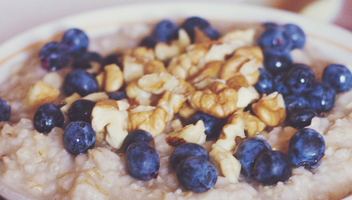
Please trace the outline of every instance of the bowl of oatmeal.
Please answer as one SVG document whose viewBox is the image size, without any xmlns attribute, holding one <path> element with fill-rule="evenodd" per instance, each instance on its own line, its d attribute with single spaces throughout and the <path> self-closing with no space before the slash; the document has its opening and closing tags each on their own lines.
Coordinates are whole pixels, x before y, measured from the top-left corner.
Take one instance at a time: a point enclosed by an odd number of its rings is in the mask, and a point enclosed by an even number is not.
<svg viewBox="0 0 352 200">
<path fill-rule="evenodd" d="M 340 64 L 352 69 L 352 33 L 337 27 L 308 20 L 294 14 L 267 8 L 235 4 L 209 3 L 151 3 L 120 6 L 77 15 L 37 27 L 13 38 L 0 46 L 0 97 L 11 106 L 11 115 L 8 121 L 0 123 L 0 155 L 0 194 L 7 199 L 240 199 L 342 199 L 351 194 L 352 172 L 352 148 L 350 140 L 352 91 L 337 93 L 332 111 L 318 113 L 307 127 L 314 130 L 324 138 L 326 148 L 319 167 L 308 170 L 303 167 L 294 167 L 290 179 L 269 185 L 244 180 L 240 174 L 241 166 L 233 155 L 239 142 L 247 137 L 257 137 L 266 140 L 273 150 L 288 154 L 290 138 L 299 130 L 282 122 L 286 116 L 285 106 L 281 94 L 259 95 L 251 89 L 243 90 L 245 99 L 233 106 L 233 96 L 227 94 L 239 93 L 239 85 L 229 88 L 232 71 L 218 72 L 233 55 L 246 56 L 249 68 L 238 71 L 249 85 L 254 86 L 258 80 L 258 68 L 262 68 L 262 52 L 255 42 L 264 30 L 262 23 L 274 22 L 280 25 L 291 23 L 296 24 L 304 30 L 306 37 L 304 48 L 290 51 L 294 63 L 304 63 L 314 72 L 316 81 L 320 81 L 325 67 L 331 64 Z M 39 57 L 40 50 L 49 42 L 61 40 L 66 30 L 74 27 L 83 30 L 89 37 L 88 52 L 98 52 L 103 59 L 110 55 L 120 55 L 118 65 L 96 66 L 97 61 L 91 62 L 87 73 L 93 74 L 98 86 L 97 91 L 89 94 L 77 93 L 68 94 L 64 86 L 66 77 L 72 70 L 75 61 L 71 59 L 67 67 L 54 71 L 44 69 Z M 217 170 L 216 183 L 205 191 L 195 192 L 180 183 L 175 170 L 170 165 L 170 158 L 176 146 L 185 142 L 199 143 L 209 154 L 210 162 Z M 153 137 L 153 146 L 159 157 L 158 175 L 146 181 L 131 176 L 131 171 L 126 165 L 127 160 L 123 142 L 127 135 L 138 129 L 147 130 Z M 67 134 L 72 103 L 82 98 L 95 103 L 89 121 L 95 133 L 95 146 L 81 153 L 67 148 L 62 136 Z M 209 37 L 196 30 L 196 39 L 191 39 L 186 31 L 178 30 L 178 37 L 171 43 L 155 44 L 149 48 L 137 48 L 142 40 L 152 34 L 154 25 L 165 19 L 169 19 L 179 26 L 190 16 L 198 16 L 208 21 L 219 34 L 215 41 L 209 41 Z M 57 105 L 64 117 L 63 124 L 48 131 L 39 131 L 34 122 L 38 107 L 45 103 Z M 224 121 L 225 126 L 220 128 L 224 137 L 205 140 L 206 120 L 189 125 L 185 122 L 197 112 L 201 111 Z M 226 88 L 226 110 L 220 106 L 208 108 L 196 100 L 204 95 L 205 91 L 215 95 L 224 91 L 219 87 Z M 260 110 L 261 104 L 272 100 L 277 107 L 268 110 L 270 119 L 280 119 L 273 122 L 260 117 L 255 110 Z M 122 89 L 127 93 L 128 100 L 109 100 L 108 94 Z M 244 120 L 244 115 L 254 120 L 255 126 L 237 126 L 237 120 Z M 179 61 L 186 65 L 187 58 L 194 69 L 181 74 Z M 257 106 L 252 107 L 254 113 L 243 112 L 248 105 L 255 102 Z M 238 135 L 226 133 L 230 129 Z"/>
</svg>

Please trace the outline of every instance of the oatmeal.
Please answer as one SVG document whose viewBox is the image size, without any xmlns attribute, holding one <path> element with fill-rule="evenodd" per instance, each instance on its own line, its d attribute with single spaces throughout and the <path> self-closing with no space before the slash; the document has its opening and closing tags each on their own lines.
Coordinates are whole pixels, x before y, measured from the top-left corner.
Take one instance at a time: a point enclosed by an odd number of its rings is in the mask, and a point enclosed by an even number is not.
<svg viewBox="0 0 352 200">
<path fill-rule="evenodd" d="M 263 37 L 263 28 L 256 23 L 250 28 L 224 29 L 221 35 L 209 25 L 190 28 L 185 22 L 179 27 L 175 25 L 160 27 L 167 28 L 160 33 L 149 25 L 141 24 L 127 26 L 114 36 L 91 39 L 88 50 L 98 52 L 105 56 L 114 53 L 113 62 L 108 62 L 98 54 L 90 54 L 88 61 L 81 63 L 76 59 L 87 49 L 85 40 L 79 44 L 81 49 L 69 48 L 70 54 L 75 60 L 71 64 L 57 65 L 55 69 L 37 56 L 42 46 L 33 49 L 33 56 L 14 74 L 1 85 L 0 96 L 11 105 L 11 116 L 8 122 L 0 122 L 1 163 L 0 176 L 5 183 L 25 192 L 29 199 L 230 199 L 340 199 L 352 193 L 352 145 L 345 141 L 352 139 L 348 132 L 352 127 L 351 109 L 352 91 L 344 91 L 333 96 L 333 108 L 317 106 L 313 112 L 319 112 L 309 119 L 309 126 L 301 125 L 302 119 L 287 121 L 291 114 L 286 105 L 290 94 L 307 95 L 306 91 L 331 89 L 329 85 L 316 86 L 313 82 L 321 79 L 324 67 L 314 68 L 315 76 L 306 72 L 310 85 L 293 87 L 294 83 L 287 81 L 285 90 L 277 87 L 277 80 L 267 83 L 263 73 L 268 51 L 265 40 L 261 40 L 260 47 L 256 46 L 256 39 Z M 295 167 L 289 166 L 290 173 L 284 180 L 280 179 L 271 184 L 261 181 L 257 172 L 250 172 L 247 178 L 241 171 L 241 160 L 233 155 L 238 145 L 247 138 L 260 138 L 267 142 L 272 150 L 288 157 L 291 147 L 290 140 L 297 130 L 305 127 L 317 132 L 324 140 L 324 155 L 310 164 L 305 163 Z M 191 182 L 181 183 L 185 171 L 169 165 L 174 148 L 184 143 L 193 143 L 205 149 L 211 159 L 194 159 L 208 167 L 213 168 L 211 181 L 194 186 Z M 141 129 L 147 134 L 141 143 L 151 143 L 145 147 L 159 156 L 139 171 L 125 163 L 142 162 L 129 157 L 130 149 L 126 143 L 126 136 Z M 64 125 L 52 124 L 47 134 L 37 129 L 34 115 L 42 104 L 61 105 L 57 107 L 65 120 Z M 75 135 L 90 129 L 89 144 L 83 144 L 77 149 L 69 143 L 78 139 L 70 135 L 72 125 L 76 128 Z M 284 57 L 282 63 L 284 69 L 266 69 L 277 76 L 276 70 L 288 71 L 291 57 Z M 277 51 L 289 45 L 284 37 L 282 43 L 269 51 Z M 302 48 L 304 41 L 298 40 L 290 48 Z M 53 120 L 57 120 L 52 111 L 44 115 Z M 139 174 L 150 166 L 153 174 Z M 162 38 L 162 34 L 171 30 L 169 37 Z M 179 165 L 186 168 L 186 162 L 181 161 Z M 79 118 L 77 125 L 73 125 L 74 118 Z M 85 89 L 80 85 L 88 79 Z M 65 42 L 71 39 L 65 33 Z M 323 100 L 331 103 L 330 96 Z M 312 51 L 309 47 L 299 51 Z M 277 29 L 266 27 L 264 31 Z M 73 76 L 83 78 L 78 81 Z M 133 34 L 128 33 L 132 28 Z M 142 41 L 138 48 L 138 41 Z"/>
</svg>

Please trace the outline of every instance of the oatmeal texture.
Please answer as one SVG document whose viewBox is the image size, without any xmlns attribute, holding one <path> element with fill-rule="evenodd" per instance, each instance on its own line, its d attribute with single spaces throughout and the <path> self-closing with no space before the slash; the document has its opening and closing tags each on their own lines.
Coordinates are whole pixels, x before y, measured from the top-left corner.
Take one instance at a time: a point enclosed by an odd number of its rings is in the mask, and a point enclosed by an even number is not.
<svg viewBox="0 0 352 200">
<path fill-rule="evenodd" d="M 337 95 L 334 109 L 324 117 L 314 117 L 310 126 L 322 134 L 326 143 L 326 150 L 320 166 L 312 172 L 301 167 L 293 169 L 293 176 L 285 183 L 280 182 L 273 186 L 265 186 L 240 180 L 227 178 L 221 172 L 214 187 L 205 193 L 195 193 L 184 191 L 177 180 L 175 171 L 169 166 L 169 157 L 175 148 L 166 142 L 170 132 L 179 136 L 183 127 L 175 118 L 177 113 L 188 117 L 198 110 L 215 114 L 219 117 L 228 117 L 237 109 L 236 100 L 244 97 L 237 97 L 239 88 L 246 88 L 254 84 L 257 78 L 257 70 L 261 67 L 258 63 L 247 65 L 247 69 L 231 69 L 235 76 L 240 76 L 247 80 L 247 85 L 226 86 L 226 81 L 217 79 L 220 68 L 215 65 L 210 68 L 211 75 L 204 72 L 207 63 L 224 61 L 226 55 L 244 46 L 252 46 L 255 33 L 252 29 L 228 34 L 222 40 L 222 44 L 195 45 L 185 48 L 189 41 L 181 38 L 170 46 L 162 48 L 178 48 L 177 53 L 168 51 L 158 57 L 172 58 L 167 69 L 161 62 L 155 59 L 154 54 L 143 50 L 129 51 L 124 61 L 134 72 L 123 70 L 124 81 L 128 83 L 126 88 L 128 96 L 134 100 L 122 103 L 124 113 L 128 113 L 124 119 L 134 121 L 124 125 L 127 130 L 149 127 L 155 141 L 155 147 L 160 157 L 160 168 L 158 178 L 145 182 L 136 180 L 127 174 L 124 154 L 112 147 L 116 139 L 110 131 L 98 133 L 99 142 L 85 154 L 74 156 L 65 151 L 62 141 L 63 128 L 55 128 L 48 134 L 39 133 L 34 129 L 32 119 L 36 109 L 26 107 L 23 103 L 29 88 L 40 79 L 55 88 L 61 88 L 56 83 L 51 85 L 50 78 L 44 78 L 46 72 L 40 67 L 38 59 L 31 59 L 23 64 L 22 68 L 1 85 L 0 96 L 10 102 L 12 110 L 10 122 L 0 122 L 0 157 L 0 177 L 9 185 L 15 185 L 17 189 L 28 192 L 28 197 L 35 199 L 84 199 L 88 200 L 129 199 L 151 200 L 156 199 L 178 200 L 187 199 L 222 199 L 226 200 L 277 199 L 340 199 L 352 193 L 352 143 L 347 141 L 352 141 L 352 103 L 352 91 Z M 246 113 L 240 124 L 232 123 L 233 129 L 240 127 L 242 132 L 249 131 L 251 136 L 255 135 L 268 141 L 274 150 L 287 152 L 290 138 L 297 130 L 291 127 L 276 127 L 263 130 L 268 122 L 263 123 L 259 118 Z M 141 37 L 150 33 L 150 26 L 141 24 L 133 26 L 127 26 L 118 33 L 120 43 L 108 43 L 118 36 L 94 40 L 90 47 L 93 50 L 103 49 L 109 53 L 117 51 L 111 47 L 119 45 L 123 50 L 135 46 Z M 231 137 L 224 128 L 221 139 L 216 145 L 224 144 L 225 151 L 229 153 L 235 148 L 234 135 L 230 144 L 225 139 Z M 194 140 L 210 152 L 215 141 L 205 141 L 203 127 L 200 131 L 200 139 Z M 68 67 L 54 75 L 57 82 L 70 71 Z M 284 108 L 277 102 L 281 113 L 273 124 L 280 124 L 284 117 Z M 53 103 L 59 104 L 66 98 L 60 90 L 60 95 Z M 250 102 L 258 98 L 256 93 L 253 97 L 241 101 Z M 168 94 L 167 98 L 160 99 L 160 94 Z M 40 50 L 33 49 L 33 57 Z M 161 116 L 153 116 L 155 109 Z M 228 102 L 229 96 L 233 97 L 233 102 Z M 239 52 L 237 56 L 249 56 Z M 121 87 L 121 80 L 119 82 L 115 88 Z M 243 60 L 255 59 L 254 56 Z M 157 80 L 151 83 L 150 78 Z M 144 118 L 133 118 L 144 115 Z M 218 105 L 215 109 L 210 105 Z M 239 169 L 232 169 L 237 173 Z M 206 89 L 194 91 L 199 88 Z M 148 66 L 144 70 L 142 66 Z M 248 126 L 251 122 L 254 126 Z M 318 69 L 317 74 L 321 73 Z"/>
</svg>

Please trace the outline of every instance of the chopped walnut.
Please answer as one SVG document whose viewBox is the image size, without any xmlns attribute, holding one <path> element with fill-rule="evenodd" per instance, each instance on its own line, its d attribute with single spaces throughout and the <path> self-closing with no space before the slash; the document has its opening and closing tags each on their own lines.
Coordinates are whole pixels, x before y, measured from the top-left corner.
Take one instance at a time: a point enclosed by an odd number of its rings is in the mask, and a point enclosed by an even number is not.
<svg viewBox="0 0 352 200">
<path fill-rule="evenodd" d="M 167 111 L 163 108 L 162 107 L 158 107 L 146 106 L 141 105 L 129 111 L 128 120 L 128 132 L 130 132 L 134 130 L 141 129 L 149 132 L 154 137 L 155 137 L 164 131 L 166 126 L 168 115 Z"/>
<path fill-rule="evenodd" d="M 145 61 L 143 60 L 137 60 L 136 58 L 129 56 L 124 56 L 123 63 L 124 68 L 123 71 L 124 79 L 126 83 L 129 83 L 135 80 L 136 80 L 144 75 L 144 65 Z"/>
<path fill-rule="evenodd" d="M 148 92 L 138 87 L 137 81 L 134 81 L 127 85 L 127 86 L 125 90 L 128 97 L 134 99 L 138 104 L 143 105 L 150 105 L 152 101 L 153 95 L 151 92 Z"/>
<path fill-rule="evenodd" d="M 254 137 L 255 133 L 260 132 L 262 132 L 265 128 L 266 127 L 265 123 L 260 120 L 260 119 L 253 115 L 248 111 L 246 112 L 244 112 L 245 130 L 247 134 L 248 137 Z"/>
<path fill-rule="evenodd" d="M 214 82 L 217 78 L 218 77 L 218 73 L 222 64 L 222 62 L 220 61 L 214 61 L 207 63 L 203 69 L 197 74 L 188 80 L 191 83 L 199 90 L 202 89 L 204 89 Z"/>
<path fill-rule="evenodd" d="M 235 142 L 236 137 L 238 137 L 245 138 L 245 134 L 244 129 L 245 131 L 245 126 L 244 115 L 242 110 L 237 110 L 237 111 L 233 113 L 227 121 L 226 125 L 224 125 L 217 141 L 216 144 L 220 145 L 223 148 L 227 150 L 232 151 L 236 148 L 236 140 Z"/>
<path fill-rule="evenodd" d="M 236 106 L 239 108 L 243 108 L 243 109 L 249 105 L 250 104 L 254 102 L 259 99 L 260 96 L 256 89 L 252 86 L 247 86 L 249 87 L 241 87 L 241 88 L 237 90 L 238 96 L 238 100 Z"/>
<path fill-rule="evenodd" d="M 179 111 L 179 115 L 183 118 L 187 120 L 197 112 L 197 109 L 196 109 L 189 105 L 189 104 L 187 101 L 183 103 Z"/>
<path fill-rule="evenodd" d="M 115 64 L 111 64 L 104 67 L 105 76 L 104 85 L 105 92 L 113 92 L 117 91 L 122 87 L 124 83 L 123 74 L 120 68 Z"/>
<path fill-rule="evenodd" d="M 285 105 L 282 95 L 277 92 L 275 92 L 261 99 L 256 103 L 252 104 L 252 109 L 256 116 L 267 125 L 270 126 L 277 126 L 284 121 L 286 116 Z"/>
<path fill-rule="evenodd" d="M 242 65 L 239 71 L 246 79 L 247 81 L 250 85 L 254 85 L 258 82 L 259 76 L 259 70 L 258 70 L 261 66 L 262 65 L 258 65 L 257 61 L 254 57 L 247 62 Z"/>
<path fill-rule="evenodd" d="M 53 87 L 48 85 L 41 81 L 38 81 L 35 85 L 30 88 L 23 102 L 24 102 L 24 105 L 29 108 L 36 108 L 45 103 L 53 103 L 56 99 L 59 96 L 60 92 L 59 90 Z"/>
<path fill-rule="evenodd" d="M 172 121 L 171 122 L 171 126 L 174 132 L 176 132 L 182 129 L 183 127 L 182 123 L 180 119 L 176 119 Z"/>
<path fill-rule="evenodd" d="M 103 90 L 104 88 L 105 73 L 106 72 L 101 72 L 95 77 L 98 84 L 100 90 Z"/>
<path fill-rule="evenodd" d="M 100 101 L 104 99 L 109 99 L 108 95 L 104 92 L 95 92 L 97 93 L 92 93 L 82 98 L 85 99 L 90 100 L 96 102 Z"/>
<path fill-rule="evenodd" d="M 238 90 L 243 87 L 249 87 L 249 85 L 246 78 L 241 74 L 239 73 L 235 73 L 231 78 L 226 81 L 226 83 L 229 87 L 234 89 L 237 90 Z"/>
<path fill-rule="evenodd" d="M 193 65 L 197 65 L 201 63 L 205 63 L 205 57 L 212 46 L 213 44 L 217 44 L 219 43 L 211 42 L 207 42 L 203 43 L 196 43 L 189 46 L 188 46 L 187 50 L 187 54 L 191 60 L 191 62 Z"/>
<path fill-rule="evenodd" d="M 254 42 L 255 30 L 253 29 L 246 29 L 244 30 L 236 30 L 229 32 L 219 39 L 221 42 L 231 44 L 237 45 L 239 47 L 249 46 L 253 46 Z"/>
<path fill-rule="evenodd" d="M 195 67 L 192 63 L 191 58 L 186 54 L 181 54 L 181 55 L 172 59 L 171 60 L 168 67 L 168 72 L 180 79 L 187 79 L 189 76 L 189 71 L 190 69 Z"/>
<path fill-rule="evenodd" d="M 147 62 L 144 66 L 144 74 L 149 74 L 158 73 L 167 72 L 166 67 L 165 69 L 164 63 L 158 60 L 151 60 Z"/>
<path fill-rule="evenodd" d="M 250 60 L 246 57 L 242 56 L 232 56 L 231 58 L 226 61 L 225 61 L 220 70 L 219 74 L 219 78 L 226 80 L 227 80 L 232 77 L 238 73 L 240 69 L 245 63 L 249 61 Z"/>
<path fill-rule="evenodd" d="M 56 89 L 60 89 L 63 83 L 63 78 L 59 73 L 55 72 L 50 72 L 48 73 L 44 76 L 42 80 L 45 84 L 50 86 Z"/>
<path fill-rule="evenodd" d="M 167 122 L 172 120 L 175 114 L 179 112 L 180 108 L 182 105 L 187 99 L 182 95 L 176 94 L 169 91 L 165 91 L 165 92 L 161 98 L 159 100 L 157 104 L 157 106 L 163 107 L 167 112 L 168 113 Z"/>
<path fill-rule="evenodd" d="M 139 79 L 137 83 L 138 87 L 145 91 L 150 92 L 154 94 L 160 94 L 167 90 L 171 90 L 176 87 L 179 83 L 176 77 L 166 72 L 162 72 L 164 73 L 159 73 L 149 74 L 145 75 Z"/>
<path fill-rule="evenodd" d="M 179 84 L 171 90 L 172 92 L 177 94 L 181 94 L 185 96 L 188 96 L 196 91 L 196 90 L 192 84 L 188 82 L 183 79 L 178 78 L 178 80 Z"/>
<path fill-rule="evenodd" d="M 234 53 L 235 56 L 241 56 L 251 58 L 249 59 L 255 58 L 258 64 L 262 64 L 264 59 L 262 51 L 260 47 L 258 46 L 253 46 L 251 47 L 244 47 L 237 49 Z"/>
<path fill-rule="evenodd" d="M 78 93 L 74 93 L 70 96 L 65 98 L 63 102 L 59 103 L 62 105 L 64 105 L 59 109 L 65 114 L 67 114 L 69 109 L 70 108 L 72 103 L 82 98 L 81 97 Z"/>
<path fill-rule="evenodd" d="M 206 34 L 197 27 L 195 27 L 194 30 L 194 43 L 199 43 L 210 42 L 211 40 Z"/>
<path fill-rule="evenodd" d="M 179 144 L 190 142 L 200 144 L 204 143 L 206 141 L 206 137 L 204 124 L 202 120 L 199 120 L 195 125 L 191 124 L 188 125 L 177 131 L 168 134 L 168 135 L 165 140 L 170 145 L 175 147 L 176 146 L 181 145 Z"/>
<path fill-rule="evenodd" d="M 208 114 L 220 118 L 224 118 L 232 114 L 237 108 L 236 103 L 237 105 L 237 93 L 235 89 L 229 88 L 226 84 L 218 82 L 214 82 L 209 89 L 202 91 L 197 91 L 189 97 L 189 101 L 191 106 Z"/>
</svg>

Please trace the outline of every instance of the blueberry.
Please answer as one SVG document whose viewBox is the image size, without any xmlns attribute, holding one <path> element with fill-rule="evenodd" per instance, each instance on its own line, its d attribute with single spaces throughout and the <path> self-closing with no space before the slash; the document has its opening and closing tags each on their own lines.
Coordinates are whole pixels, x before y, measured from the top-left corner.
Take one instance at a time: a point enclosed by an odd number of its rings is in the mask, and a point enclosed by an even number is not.
<svg viewBox="0 0 352 200">
<path fill-rule="evenodd" d="M 93 65 L 97 65 L 101 66 L 102 64 L 102 58 L 99 53 L 93 52 L 86 52 L 76 55 L 74 59 L 72 64 L 73 68 L 85 69 L 89 69 L 92 68 Z"/>
<path fill-rule="evenodd" d="M 325 143 L 324 139 L 321 134 L 313 129 L 305 128 L 300 130 L 293 135 L 290 140 L 288 153 L 291 160 L 294 166 L 298 167 L 302 166 L 308 169 L 313 169 L 319 166 L 321 160 L 324 155 L 325 149 Z"/>
<path fill-rule="evenodd" d="M 283 95 L 284 96 L 286 96 L 290 94 L 289 90 L 288 90 L 286 85 L 285 84 L 286 79 L 287 77 L 287 73 L 283 72 L 282 72 L 278 74 L 273 78 L 273 83 L 274 91 L 276 91 Z"/>
<path fill-rule="evenodd" d="M 96 139 L 96 134 L 89 123 L 81 121 L 73 121 L 75 122 L 70 122 L 65 129 L 65 130 L 62 136 L 65 149 L 70 153 L 74 155 L 79 155 L 77 154 L 85 153 L 90 149 L 94 148 L 95 143 Z"/>
<path fill-rule="evenodd" d="M 254 176 L 258 181 L 264 185 L 273 185 L 280 181 L 284 182 L 286 181 L 291 177 L 292 173 L 292 165 L 288 156 L 288 155 L 285 154 L 279 151 L 268 151 L 259 155 L 256 160 L 254 164 Z"/>
<path fill-rule="evenodd" d="M 118 65 L 121 70 L 123 70 L 123 53 L 114 53 L 116 54 L 111 54 L 107 56 L 103 59 L 103 65 L 105 66 L 110 64 L 114 64 Z"/>
<path fill-rule="evenodd" d="M 220 38 L 220 33 L 215 29 L 211 27 L 208 27 L 202 30 L 202 32 L 208 37 L 210 38 L 208 39 L 215 40 L 216 40 Z"/>
<path fill-rule="evenodd" d="M 118 101 L 116 100 L 127 99 L 128 97 L 126 93 L 127 92 L 122 91 L 118 91 L 109 93 L 108 94 L 109 99 L 112 99 Z"/>
<path fill-rule="evenodd" d="M 1 96 L 0 99 L 0 122 L 3 121 L 8 121 L 10 117 L 11 113 L 11 108 L 7 103 L 6 101 L 1 99 Z"/>
<path fill-rule="evenodd" d="M 76 92 L 80 95 L 82 96 L 86 96 L 87 95 L 98 91 L 98 85 L 96 79 L 90 74 L 84 70 L 80 69 L 74 69 L 66 76 L 64 80 L 63 87 L 64 91 L 68 96 Z"/>
<path fill-rule="evenodd" d="M 292 42 L 289 35 L 281 28 L 277 27 L 275 28 L 269 28 L 265 30 L 264 31 L 259 37 L 257 40 L 258 45 L 265 51 L 271 52 L 273 54 L 279 55 L 286 54 L 290 51 L 292 46 Z"/>
<path fill-rule="evenodd" d="M 286 32 L 287 32 L 290 37 L 292 41 L 292 49 L 297 48 L 302 49 L 305 43 L 306 37 L 304 31 L 298 26 L 294 24 L 285 24 L 283 27 Z"/>
<path fill-rule="evenodd" d="M 71 122 L 74 121 L 82 121 L 86 122 L 90 124 L 91 122 L 91 116 L 92 110 L 95 105 L 95 102 L 88 100 L 84 99 L 80 99 L 72 103 L 68 111 L 68 117 Z"/>
<path fill-rule="evenodd" d="M 202 31 L 210 26 L 209 22 L 202 18 L 201 17 L 193 16 L 194 17 L 190 17 L 185 20 L 180 27 L 181 28 L 185 30 L 191 39 L 192 42 L 194 42 L 195 36 L 195 29 L 196 27 Z"/>
<path fill-rule="evenodd" d="M 352 85 L 352 74 L 350 71 L 346 66 L 342 65 L 334 64 L 330 64 L 332 65 L 329 65 L 324 69 L 322 77 L 322 81 L 328 84 L 335 89 L 336 92 L 342 92 L 351 89 Z"/>
<path fill-rule="evenodd" d="M 321 82 L 315 84 L 312 91 L 309 95 L 309 101 L 311 105 L 311 107 L 317 111 L 318 113 L 323 112 L 327 112 L 331 110 L 333 108 L 335 100 L 336 94 L 335 90 L 327 84 L 323 82 Z"/>
<path fill-rule="evenodd" d="M 288 54 L 276 55 L 269 52 L 264 52 L 264 60 L 263 64 L 266 70 L 273 74 L 277 74 L 281 72 L 285 72 L 289 71 L 290 68 L 292 63 L 292 59 L 290 55 L 291 54 Z"/>
<path fill-rule="evenodd" d="M 64 34 L 61 41 L 64 44 L 68 46 L 69 50 L 70 53 L 75 55 L 81 53 L 86 52 L 89 44 L 89 40 L 87 35 L 86 34 L 86 33 L 81 30 L 76 28 L 72 28 L 72 29 L 67 30 Z"/>
<path fill-rule="evenodd" d="M 170 20 L 163 20 L 161 21 L 155 25 L 152 35 L 156 38 L 157 42 L 161 42 L 168 43 L 173 39 L 175 39 L 177 38 L 178 28 L 176 24 Z"/>
<path fill-rule="evenodd" d="M 176 172 L 177 178 L 181 185 L 187 190 L 198 193 L 207 191 L 212 188 L 215 184 L 217 180 L 218 175 L 215 167 L 206 159 L 201 157 L 196 156 L 192 156 L 187 158 L 180 162 L 177 168 Z"/>
<path fill-rule="evenodd" d="M 70 56 L 68 50 L 66 46 L 58 42 L 50 42 L 45 45 L 42 48 L 39 54 L 40 63 L 43 68 L 49 71 L 55 71 L 67 66 L 69 62 L 71 57 Z"/>
<path fill-rule="evenodd" d="M 237 158 L 241 165 L 241 174 L 246 177 L 248 178 L 252 176 L 253 174 L 254 162 L 255 160 L 260 154 L 265 152 L 271 150 L 271 148 L 269 144 L 263 139 L 256 137 L 251 138 L 247 139 L 240 143 L 236 149 L 234 156 Z"/>
<path fill-rule="evenodd" d="M 157 43 L 157 39 L 155 37 L 151 36 L 146 36 L 148 37 L 143 38 L 139 44 L 139 46 L 143 46 L 149 48 L 154 48 Z"/>
<path fill-rule="evenodd" d="M 315 80 L 315 76 L 313 72 L 310 68 L 310 67 L 304 64 L 295 64 L 291 67 L 293 68 L 288 72 L 288 76 L 286 81 L 286 85 L 290 92 L 294 94 L 299 94 L 306 93 L 311 91 Z"/>
<path fill-rule="evenodd" d="M 272 28 L 276 28 L 280 26 L 276 23 L 274 22 L 273 22 L 265 22 L 262 24 L 265 29 Z"/>
<path fill-rule="evenodd" d="M 267 70 L 260 68 L 259 71 L 260 75 L 258 81 L 254 86 L 258 93 L 263 94 L 270 94 L 274 91 L 273 84 L 273 79 L 271 74 Z"/>
<path fill-rule="evenodd" d="M 190 119 L 189 124 L 195 124 L 200 120 L 202 120 L 204 123 L 205 129 L 205 133 L 207 136 L 207 140 L 212 140 L 217 139 L 222 128 L 224 124 L 224 122 L 223 120 L 207 114 L 202 112 L 197 112 L 197 113 L 193 115 Z"/>
<path fill-rule="evenodd" d="M 133 131 L 127 135 L 125 139 L 123 144 L 122 149 L 125 150 L 127 149 L 129 145 L 135 142 L 139 142 L 143 141 L 148 143 L 152 141 L 153 140 L 153 136 L 148 132 L 144 130 L 135 130 Z"/>
<path fill-rule="evenodd" d="M 291 126 L 297 129 L 300 129 L 310 125 L 311 123 L 312 118 L 316 117 L 317 115 L 317 114 L 314 109 L 310 108 L 306 108 L 302 109 L 296 109 L 291 112 L 288 117 L 288 121 Z"/>
<path fill-rule="evenodd" d="M 48 133 L 55 127 L 62 127 L 64 122 L 64 117 L 60 109 L 56 105 L 47 103 L 40 106 L 37 110 L 34 116 L 33 122 L 35 129 L 39 132 L 44 133 Z"/>
<path fill-rule="evenodd" d="M 126 152 L 126 166 L 128 174 L 137 179 L 145 181 L 146 180 L 154 179 L 157 177 L 160 166 L 160 160 L 158 155 L 156 151 L 149 143 L 145 142 L 141 141 L 143 142 L 135 142 L 130 145 L 129 146 Z"/>
<path fill-rule="evenodd" d="M 171 155 L 170 160 L 170 164 L 173 169 L 176 169 L 179 163 L 186 158 L 192 156 L 196 156 L 204 158 L 207 160 L 209 160 L 209 156 L 206 150 L 201 146 L 195 143 L 184 143 L 176 147 Z"/>
<path fill-rule="evenodd" d="M 309 108 L 310 106 L 310 104 L 307 98 L 304 96 L 289 95 L 289 96 L 284 97 L 285 107 L 286 107 L 286 111 L 288 114 L 290 113 L 294 110 L 298 108 L 301 109 L 305 108 Z"/>
</svg>

